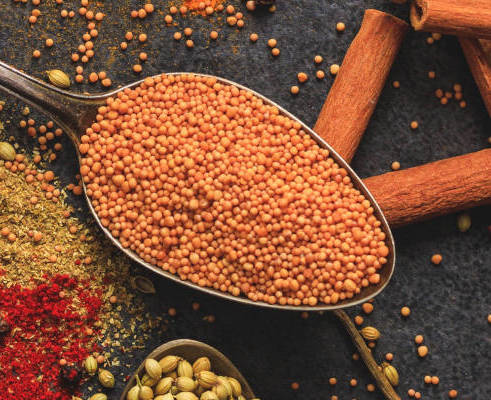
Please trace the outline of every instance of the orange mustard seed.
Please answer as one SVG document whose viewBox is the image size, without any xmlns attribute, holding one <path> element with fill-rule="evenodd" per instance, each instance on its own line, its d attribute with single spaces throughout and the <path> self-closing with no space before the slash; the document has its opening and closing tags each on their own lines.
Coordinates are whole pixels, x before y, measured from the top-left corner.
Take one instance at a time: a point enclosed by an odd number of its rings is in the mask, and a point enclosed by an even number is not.
<svg viewBox="0 0 491 400">
<path fill-rule="evenodd" d="M 417 352 L 420 357 L 425 358 L 428 353 L 428 347 L 424 345 L 417 347 Z"/>
<path fill-rule="evenodd" d="M 297 78 L 300 83 L 303 83 L 307 81 L 308 79 L 308 75 L 305 73 L 303 72 L 301 72 L 297 74 Z"/>
<path fill-rule="evenodd" d="M 431 262 L 436 265 L 439 265 L 442 261 L 442 256 L 439 254 L 433 254 L 431 258 Z"/>
<path fill-rule="evenodd" d="M 341 22 L 338 22 L 336 25 L 336 30 L 339 32 L 343 32 L 345 29 L 346 28 L 345 23 Z"/>
<path fill-rule="evenodd" d="M 374 308 L 372 304 L 370 303 L 363 303 L 362 306 L 362 308 L 365 314 L 369 314 L 372 313 Z"/>
<path fill-rule="evenodd" d="M 409 307 L 405 306 L 403 307 L 402 307 L 400 312 L 403 317 L 408 317 L 410 315 L 411 311 Z"/>
<path fill-rule="evenodd" d="M 298 86 L 294 85 L 295 86 L 291 86 L 290 90 L 291 94 L 296 95 L 298 94 L 300 89 L 299 88 Z"/>
</svg>

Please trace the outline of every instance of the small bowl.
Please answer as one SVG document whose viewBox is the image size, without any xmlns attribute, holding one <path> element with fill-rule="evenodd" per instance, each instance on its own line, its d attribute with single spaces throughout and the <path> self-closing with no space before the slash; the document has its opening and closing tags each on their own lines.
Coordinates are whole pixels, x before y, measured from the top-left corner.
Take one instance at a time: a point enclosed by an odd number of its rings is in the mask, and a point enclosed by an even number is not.
<svg viewBox="0 0 491 400">
<path fill-rule="evenodd" d="M 238 380 L 242 387 L 242 394 L 248 399 L 254 399 L 255 396 L 249 384 L 234 364 L 222 353 L 213 347 L 204 343 L 198 341 L 187 339 L 180 339 L 165 343 L 151 352 L 147 357 L 159 360 L 168 355 L 173 355 L 181 357 L 192 363 L 198 358 L 203 357 L 209 357 L 212 367 L 212 371 L 220 375 L 232 377 Z M 144 370 L 144 360 L 138 368 L 135 373 L 128 382 L 119 400 L 126 400 L 127 393 L 131 388 L 137 384 L 135 376 L 137 374 L 141 377 Z"/>
</svg>

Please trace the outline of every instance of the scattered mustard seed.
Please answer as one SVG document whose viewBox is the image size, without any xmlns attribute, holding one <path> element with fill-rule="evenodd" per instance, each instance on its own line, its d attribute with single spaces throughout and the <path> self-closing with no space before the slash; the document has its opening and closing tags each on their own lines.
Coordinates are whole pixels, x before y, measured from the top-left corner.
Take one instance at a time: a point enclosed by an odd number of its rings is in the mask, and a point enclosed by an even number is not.
<svg viewBox="0 0 491 400">
<path fill-rule="evenodd" d="M 416 344 L 420 344 L 423 343 L 424 339 L 423 335 L 416 335 L 414 340 Z"/>
<path fill-rule="evenodd" d="M 258 34 L 256 33 L 251 33 L 250 37 L 249 38 L 251 42 L 256 42 L 258 39 Z"/>
<path fill-rule="evenodd" d="M 412 121 L 410 124 L 411 129 L 415 130 L 416 129 L 417 129 L 419 125 L 417 121 Z"/>
<path fill-rule="evenodd" d="M 308 80 L 308 76 L 307 74 L 303 72 L 299 72 L 297 75 L 297 78 L 300 83 L 303 83 L 307 81 Z"/>
<path fill-rule="evenodd" d="M 393 81 L 392 85 L 393 85 L 394 88 L 400 88 L 400 82 L 398 81 Z"/>
<path fill-rule="evenodd" d="M 419 356 L 423 358 L 427 356 L 428 352 L 428 347 L 424 345 L 417 347 L 417 352 Z"/>
<path fill-rule="evenodd" d="M 428 78 L 433 79 L 435 79 L 436 75 L 435 71 L 429 71 L 428 74 Z"/>
<path fill-rule="evenodd" d="M 216 31 L 211 31 L 210 34 L 210 38 L 213 40 L 217 40 L 218 36 L 218 32 Z"/>
<path fill-rule="evenodd" d="M 319 64 L 323 62 L 323 57 L 320 55 L 316 55 L 314 58 L 314 62 L 315 64 Z"/>
<path fill-rule="evenodd" d="M 295 86 L 291 86 L 290 91 L 292 94 L 297 95 L 299 92 L 299 87 L 294 85 Z"/>
<path fill-rule="evenodd" d="M 276 57 L 277 55 L 278 57 L 280 53 L 280 49 L 276 47 L 271 50 L 272 55 Z"/>
<path fill-rule="evenodd" d="M 370 303 L 363 303 L 362 306 L 362 308 L 366 315 L 372 313 L 374 308 L 372 304 Z"/>
<path fill-rule="evenodd" d="M 396 161 L 393 161 L 391 165 L 391 169 L 395 171 L 400 169 L 400 162 Z"/>
<path fill-rule="evenodd" d="M 411 312 L 409 307 L 405 306 L 401 308 L 401 314 L 402 316 L 407 317 L 409 316 Z"/>
<path fill-rule="evenodd" d="M 330 67 L 330 72 L 332 75 L 336 75 L 339 71 L 340 67 L 338 64 L 332 64 Z"/>
<path fill-rule="evenodd" d="M 450 391 L 449 389 L 448 396 L 450 398 L 456 398 L 458 394 L 457 390 L 453 389 L 451 389 Z"/>
<path fill-rule="evenodd" d="M 325 72 L 322 70 L 317 70 L 316 73 L 316 78 L 319 79 L 324 79 L 325 77 Z"/>
<path fill-rule="evenodd" d="M 338 22 L 336 25 L 336 29 L 338 32 L 342 32 L 344 31 L 346 26 L 345 27 L 345 23 L 341 22 Z"/>
<path fill-rule="evenodd" d="M 436 265 L 438 265 L 440 264 L 442 260 L 442 256 L 439 254 L 434 254 L 431 258 L 431 262 Z"/>
<path fill-rule="evenodd" d="M 276 47 L 277 43 L 277 40 L 273 38 L 272 38 L 267 41 L 268 46 L 272 48 Z"/>
</svg>

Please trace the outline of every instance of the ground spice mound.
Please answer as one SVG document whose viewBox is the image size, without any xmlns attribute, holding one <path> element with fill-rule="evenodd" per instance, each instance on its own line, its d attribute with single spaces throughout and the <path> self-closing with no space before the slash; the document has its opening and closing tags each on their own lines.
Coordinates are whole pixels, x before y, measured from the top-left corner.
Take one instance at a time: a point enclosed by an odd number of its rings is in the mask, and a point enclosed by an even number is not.
<svg viewBox="0 0 491 400">
<path fill-rule="evenodd" d="M 255 301 L 295 305 L 333 304 L 359 293 L 362 288 L 380 282 L 379 270 L 387 261 L 389 250 L 371 204 L 353 185 L 347 171 L 339 166 L 302 128 L 300 124 L 280 114 L 277 108 L 266 104 L 250 92 L 218 81 L 214 78 L 191 75 L 164 75 L 147 79 L 136 89 L 126 89 L 98 110 L 97 120 L 82 137 L 80 148 L 83 158 L 80 170 L 93 205 L 101 221 L 124 246 L 134 251 L 146 261 L 178 275 L 183 279 L 238 296 L 242 294 Z"/>
<path fill-rule="evenodd" d="M 9 333 L 4 338 L 0 335 L 0 400 L 37 399 L 71 399 L 70 390 L 77 391 L 80 386 L 65 387 L 59 379 L 59 362 L 62 358 L 80 368 L 80 361 L 95 349 L 105 357 L 104 368 L 116 369 L 121 367 L 121 353 L 131 357 L 131 352 L 142 348 L 157 329 L 165 330 L 164 316 L 147 313 L 143 299 L 131 286 L 129 261 L 100 233 L 96 224 L 87 225 L 72 216 L 73 209 L 64 202 L 65 194 L 61 189 L 58 197 L 49 196 L 53 191 L 46 190 L 46 181 L 35 177 L 50 177 L 51 186 L 59 188 L 53 173 L 31 163 L 27 157 L 18 154 L 14 162 L 0 162 L 0 317 L 9 321 Z M 87 393 L 87 384 L 82 380 L 82 387 Z"/>
<path fill-rule="evenodd" d="M 23 288 L 19 285 L 14 285 L 8 288 L 0 286 L 0 314 L 12 328 L 4 337 L 0 336 L 0 399 L 15 399 L 70 400 L 73 393 L 73 388 L 60 386 L 60 369 L 59 360 L 63 358 L 69 363 L 79 365 L 90 353 L 96 349 L 95 336 L 86 334 L 86 329 L 92 326 L 98 318 L 101 306 L 100 291 L 90 290 L 87 282 L 82 283 L 66 275 L 58 275 L 32 288 Z"/>
</svg>

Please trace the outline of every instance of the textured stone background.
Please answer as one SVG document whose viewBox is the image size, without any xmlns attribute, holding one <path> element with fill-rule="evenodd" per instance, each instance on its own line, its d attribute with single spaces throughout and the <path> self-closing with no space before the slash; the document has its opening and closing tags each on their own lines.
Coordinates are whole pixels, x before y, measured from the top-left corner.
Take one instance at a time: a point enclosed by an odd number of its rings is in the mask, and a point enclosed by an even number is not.
<svg viewBox="0 0 491 400">
<path fill-rule="evenodd" d="M 314 73 L 313 55 L 322 54 L 325 60 L 323 67 L 340 62 L 361 21 L 364 9 L 371 7 L 389 11 L 407 20 L 408 8 L 391 4 L 386 0 L 313 0 L 279 1 L 277 13 L 260 12 L 246 15 L 246 27 L 241 31 L 222 26 L 224 21 L 208 21 L 198 16 L 178 21 L 180 28 L 191 25 L 196 48 L 190 50 L 170 38 L 176 28 L 166 27 L 162 19 L 169 2 L 161 0 L 154 3 L 158 11 L 143 21 L 130 20 L 128 10 L 141 7 L 142 1 L 106 1 L 96 7 L 109 15 L 100 28 L 100 38 L 95 41 L 96 56 L 85 71 L 106 69 L 115 84 L 122 85 L 137 79 L 130 69 L 142 48 L 150 55 L 142 75 L 150 75 L 165 71 L 193 71 L 214 74 L 234 80 L 268 96 L 312 126 L 332 81 L 331 77 L 321 81 L 311 79 L 303 86 L 299 97 L 291 97 L 289 90 L 299 71 Z M 491 224 L 490 208 L 470 210 L 473 224 L 469 232 L 462 234 L 456 228 L 456 216 L 452 215 L 395 231 L 398 263 L 391 284 L 375 301 L 375 312 L 364 320 L 380 328 L 383 336 L 374 353 L 379 360 L 388 351 L 395 353 L 394 364 L 402 375 L 399 391 L 404 399 L 410 387 L 422 392 L 424 399 L 445 399 L 449 388 L 458 388 L 461 399 L 484 400 L 491 398 L 491 325 L 486 322 L 491 302 L 489 275 L 491 264 L 490 240 L 486 227 Z M 150 310 L 164 314 L 171 305 L 180 312 L 164 335 L 156 336 L 135 358 L 139 360 L 159 343 L 176 338 L 196 338 L 219 348 L 234 361 L 250 381 L 258 396 L 267 399 L 329 398 L 334 393 L 341 399 L 381 399 L 380 393 L 369 394 L 363 387 L 372 380 L 362 363 L 351 359 L 352 345 L 337 321 L 330 315 L 312 315 L 306 321 L 297 313 L 263 311 L 215 300 L 152 275 L 160 295 L 148 298 Z M 491 135 L 491 124 L 458 44 L 454 37 L 446 37 L 430 46 L 424 41 L 429 34 L 409 32 L 353 164 L 362 177 L 389 171 L 391 161 L 399 160 L 404 168 L 481 149 L 487 146 L 487 137 Z M 78 44 L 85 25 L 81 19 L 65 20 L 59 17 L 60 7 L 50 0 L 42 3 L 39 23 L 30 28 L 26 20 L 33 6 L 3 0 L 0 5 L 0 59 L 39 77 L 45 69 L 58 68 L 73 72 L 69 56 Z M 33 144 L 16 128 L 22 106 L 9 97 L 0 119 L 5 122 L 12 115 L 5 129 L 29 149 Z M 454 101 L 443 107 L 432 94 L 436 88 L 450 89 L 456 81 L 463 85 L 467 109 L 460 109 Z M 65 183 L 72 182 L 76 170 L 75 153 L 68 144 L 54 167 Z M 117 47 L 127 29 L 149 33 L 149 41 L 143 46 L 132 43 L 124 54 Z M 415 334 L 423 334 L 431 353 L 423 361 L 416 356 L 413 340 Z M 264 42 L 271 37 L 278 39 L 281 56 L 273 60 Z M 440 376 L 440 386 L 424 386 L 423 376 L 427 374 Z M 428 260 L 435 251 L 443 255 L 443 263 L 436 268 Z M 208 33 L 212 26 L 220 31 L 220 40 L 209 44 Z M 404 305 L 410 306 L 413 312 L 408 319 L 402 320 L 398 310 Z M 100 85 L 72 86 L 73 90 L 101 91 Z M 47 51 L 42 44 L 47 36 L 56 37 L 54 47 Z M 347 28 L 341 35 L 335 32 L 336 21 L 345 21 Z M 66 0 L 63 8 L 78 10 L 79 2 Z M 260 40 L 252 45 L 247 38 L 252 31 L 260 34 Z M 34 48 L 42 49 L 43 55 L 38 61 L 30 58 Z M 329 386 L 326 379 L 335 375 L 340 383 L 334 389 Z M 199 312 L 191 312 L 191 301 L 199 301 L 202 306 Z M 408 129 L 411 120 L 419 120 L 420 127 L 415 131 Z M 202 317 L 211 314 L 217 316 L 214 324 L 203 321 Z M 348 382 L 353 376 L 359 380 L 357 388 L 350 388 Z M 86 205 L 74 199 L 82 207 L 81 213 L 89 221 Z M 301 383 L 297 393 L 289 388 L 292 381 Z M 427 79 L 428 70 L 436 70 L 437 79 Z M 389 84 L 395 79 L 402 83 L 398 91 Z M 110 395 L 111 400 L 119 397 L 117 387 Z M 122 368 L 118 372 L 129 374 L 129 370 Z"/>
</svg>

